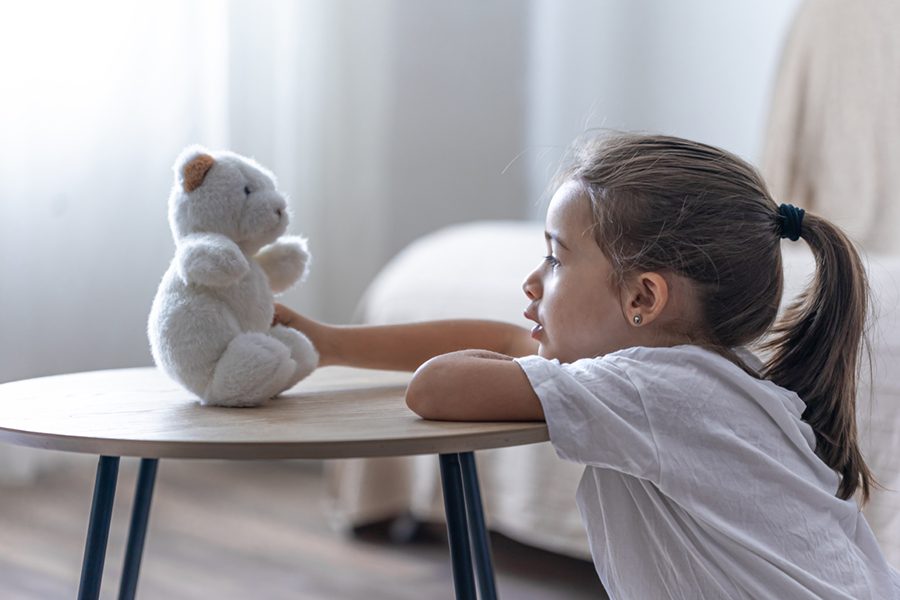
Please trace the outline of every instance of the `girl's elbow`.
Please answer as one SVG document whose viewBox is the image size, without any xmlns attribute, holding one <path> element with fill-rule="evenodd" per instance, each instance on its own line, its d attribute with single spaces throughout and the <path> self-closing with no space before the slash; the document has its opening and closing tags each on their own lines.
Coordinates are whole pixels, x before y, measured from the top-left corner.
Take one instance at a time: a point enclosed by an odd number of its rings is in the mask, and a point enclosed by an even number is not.
<svg viewBox="0 0 900 600">
<path fill-rule="evenodd" d="M 440 404 L 438 400 L 443 396 L 440 392 L 441 383 L 444 378 L 442 374 L 444 368 L 442 357 L 435 357 L 419 367 L 414 374 L 408 386 L 406 393 L 406 403 L 409 409 L 424 419 L 440 419 Z"/>
<path fill-rule="evenodd" d="M 419 391 L 411 382 L 406 393 L 406 403 L 408 408 L 419 416 L 426 419 L 430 417 L 428 415 L 429 410 L 426 404 L 425 396 L 420 393 Z"/>
</svg>

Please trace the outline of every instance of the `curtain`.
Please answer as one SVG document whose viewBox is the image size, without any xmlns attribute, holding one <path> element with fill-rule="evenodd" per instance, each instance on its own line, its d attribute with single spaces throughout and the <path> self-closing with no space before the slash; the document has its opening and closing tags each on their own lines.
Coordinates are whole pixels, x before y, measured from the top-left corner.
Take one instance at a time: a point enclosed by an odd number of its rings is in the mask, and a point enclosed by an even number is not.
<svg viewBox="0 0 900 600">
<path fill-rule="evenodd" d="M 67 371 L 144 362 L 143 330 L 154 289 L 172 252 L 164 206 L 171 181 L 171 163 L 181 147 L 196 140 L 216 146 L 227 145 L 225 89 L 226 8 L 215 2 L 39 2 L 4 3 L 0 15 L 0 265 L 0 381 Z M 61 460 L 54 454 L 2 445 L 0 449 L 0 481 L 28 481 L 41 467 Z"/>
</svg>

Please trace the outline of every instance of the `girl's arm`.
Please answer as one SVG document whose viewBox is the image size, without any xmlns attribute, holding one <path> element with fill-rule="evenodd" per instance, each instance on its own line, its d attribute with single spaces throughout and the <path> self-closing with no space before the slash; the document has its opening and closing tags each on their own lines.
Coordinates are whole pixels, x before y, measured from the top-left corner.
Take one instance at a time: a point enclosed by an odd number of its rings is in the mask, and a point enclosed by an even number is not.
<svg viewBox="0 0 900 600">
<path fill-rule="evenodd" d="M 477 350 L 467 350 L 438 356 L 423 364 L 416 372 L 407 389 L 406 401 L 409 408 L 425 419 L 461 421 L 543 421 L 545 417 L 541 404 L 523 370 L 508 356 Z"/>
<path fill-rule="evenodd" d="M 323 324 L 303 316 L 280 304 L 276 304 L 274 323 L 294 328 L 307 335 L 320 353 L 320 366 L 343 365 L 363 368 L 414 371 L 431 358 L 443 354 L 467 349 L 476 348 L 508 356 L 526 356 L 538 352 L 538 343 L 532 339 L 528 330 L 508 323 L 478 320 L 451 320 L 380 326 L 336 326 Z"/>
<path fill-rule="evenodd" d="M 343 365 L 365 368 L 416 371 L 407 389 L 406 400 L 409 407 L 423 418 L 437 420 L 476 421 L 545 420 L 542 407 L 523 370 L 510 358 L 535 354 L 539 348 L 526 329 L 502 322 L 471 320 L 452 320 L 381 326 L 331 326 L 310 319 L 276 303 L 274 323 L 296 328 L 309 337 L 320 354 L 320 366 Z"/>
</svg>

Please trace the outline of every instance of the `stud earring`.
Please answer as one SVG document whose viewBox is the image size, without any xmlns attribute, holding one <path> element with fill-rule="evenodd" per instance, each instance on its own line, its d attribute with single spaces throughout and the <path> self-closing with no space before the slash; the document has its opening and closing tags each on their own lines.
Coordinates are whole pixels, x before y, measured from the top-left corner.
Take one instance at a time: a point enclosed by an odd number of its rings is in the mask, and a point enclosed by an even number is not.
<svg viewBox="0 0 900 600">
<path fill-rule="evenodd" d="M 642 321 L 642 316 L 639 314 L 635 314 L 632 319 L 634 324 L 637 326 L 641 325 Z"/>
</svg>

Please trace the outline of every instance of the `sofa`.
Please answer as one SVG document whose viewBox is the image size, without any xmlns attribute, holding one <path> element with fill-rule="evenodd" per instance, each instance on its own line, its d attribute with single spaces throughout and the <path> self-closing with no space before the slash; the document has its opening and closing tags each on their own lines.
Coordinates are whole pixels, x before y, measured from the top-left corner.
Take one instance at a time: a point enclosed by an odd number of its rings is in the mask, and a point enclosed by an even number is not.
<svg viewBox="0 0 900 600">
<path fill-rule="evenodd" d="M 543 225 L 537 222 L 483 221 L 449 227 L 420 238 L 400 253 L 378 274 L 362 298 L 356 322 L 381 324 L 450 318 L 480 318 L 501 320 L 531 328 L 522 313 L 527 303 L 520 284 L 545 254 Z M 865 456 L 882 486 L 875 490 L 864 512 L 890 561 L 900 568 L 900 384 L 892 371 L 900 366 L 900 256 L 865 256 L 874 302 L 870 333 L 873 378 L 861 377 L 859 411 L 860 438 Z M 575 491 L 584 467 L 558 459 L 550 443 L 476 452 L 488 528 L 521 542 L 561 554 L 587 559 L 591 555 L 575 502 Z M 424 523 L 444 520 L 438 463 L 435 456 L 412 457 L 331 461 L 326 465 L 329 513 L 336 527 L 346 530 L 368 523 L 408 515 Z M 785 301 L 802 291 L 813 271 L 814 262 L 805 244 L 784 244 Z"/>
</svg>

